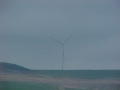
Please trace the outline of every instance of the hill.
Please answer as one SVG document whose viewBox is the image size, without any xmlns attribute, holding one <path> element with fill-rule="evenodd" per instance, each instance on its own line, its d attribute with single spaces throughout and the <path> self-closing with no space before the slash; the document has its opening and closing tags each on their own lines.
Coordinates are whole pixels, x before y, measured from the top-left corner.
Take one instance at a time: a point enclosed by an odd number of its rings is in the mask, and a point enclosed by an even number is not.
<svg viewBox="0 0 120 90">
<path fill-rule="evenodd" d="M 106 78 L 119 78 L 120 80 L 120 70 L 65 70 L 61 72 L 61 70 L 31 70 L 22 66 L 14 64 L 2 62 L 0 62 L 0 73 L 16 73 L 14 74 L 20 73 L 24 73 L 25 75 L 25 73 L 30 75 L 39 76 L 45 76 L 56 77 L 60 77 L 75 78 L 90 79 Z"/>
<path fill-rule="evenodd" d="M 26 73 L 31 71 L 31 70 L 26 68 L 19 65 L 8 63 L 4 62 L 0 62 L 0 73 Z"/>
</svg>

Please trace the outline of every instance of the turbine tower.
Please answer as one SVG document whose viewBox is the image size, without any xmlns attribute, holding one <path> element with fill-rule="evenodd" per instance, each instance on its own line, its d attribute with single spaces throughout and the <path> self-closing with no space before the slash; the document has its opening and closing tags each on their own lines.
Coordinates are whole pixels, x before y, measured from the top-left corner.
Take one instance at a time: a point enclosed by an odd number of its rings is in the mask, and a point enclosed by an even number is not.
<svg viewBox="0 0 120 90">
<path fill-rule="evenodd" d="M 67 38 L 63 41 L 58 40 L 52 37 L 52 40 L 60 45 L 62 49 L 62 58 L 61 67 L 61 71 L 65 70 L 64 69 L 65 59 L 65 44 L 69 42 L 68 41 L 71 39 L 72 35 L 71 33 Z"/>
<path fill-rule="evenodd" d="M 61 76 L 65 75 L 64 74 L 64 70 L 65 58 L 65 44 L 68 43 L 69 40 L 71 39 L 72 35 L 71 33 L 67 38 L 63 41 L 58 40 L 52 37 L 52 40 L 60 45 L 62 49 L 62 56 L 61 69 Z M 59 90 L 65 90 L 64 85 L 63 87 L 62 81 L 59 88 Z"/>
</svg>

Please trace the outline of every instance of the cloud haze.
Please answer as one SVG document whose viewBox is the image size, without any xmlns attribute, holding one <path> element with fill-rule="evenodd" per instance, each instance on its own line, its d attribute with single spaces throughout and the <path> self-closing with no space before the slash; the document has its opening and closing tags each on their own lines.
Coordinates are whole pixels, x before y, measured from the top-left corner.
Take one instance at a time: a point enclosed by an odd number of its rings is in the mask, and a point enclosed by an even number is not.
<svg viewBox="0 0 120 90">
<path fill-rule="evenodd" d="M 3 61 L 19 64 L 30 68 L 37 69 L 61 69 L 61 53 L 62 53 L 60 45 L 54 42 L 51 38 L 52 37 L 61 41 L 65 40 L 72 32 L 72 37 L 69 41 L 65 46 L 65 69 L 120 69 L 120 40 L 119 42 L 120 36 L 120 8 L 119 6 L 120 2 L 117 0 L 12 0 L 10 1 L 6 0 L 6 4 L 0 7 L 0 60 Z"/>
</svg>

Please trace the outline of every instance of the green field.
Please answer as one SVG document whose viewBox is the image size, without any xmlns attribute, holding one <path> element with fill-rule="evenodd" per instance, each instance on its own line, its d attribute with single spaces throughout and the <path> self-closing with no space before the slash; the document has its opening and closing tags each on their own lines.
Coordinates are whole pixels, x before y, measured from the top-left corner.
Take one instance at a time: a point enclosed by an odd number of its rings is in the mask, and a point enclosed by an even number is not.
<svg viewBox="0 0 120 90">
<path fill-rule="evenodd" d="M 37 70 L 33 72 L 37 72 L 37 76 L 38 74 L 43 75 L 55 77 L 64 77 L 75 78 L 90 79 L 96 79 L 100 78 L 98 79 L 105 78 L 120 78 L 120 70 L 65 70 L 61 72 L 61 70 Z"/>
<path fill-rule="evenodd" d="M 0 90 L 120 90 L 120 70 L 86 70 L 66 70 L 63 72 L 62 72 L 58 70 L 38 70 L 40 71 L 30 72 L 32 73 L 20 74 L 11 73 L 5 74 L 0 74 Z M 62 86 L 65 88 L 60 87 L 61 84 L 62 83 Z M 80 82 L 76 81 L 78 80 L 82 80 Z M 60 83 L 59 81 L 61 81 L 62 79 L 62 82 Z M 64 86 L 63 84 L 64 82 Z M 74 83 L 76 84 L 73 84 Z"/>
<path fill-rule="evenodd" d="M 2 82 L 4 81 L 0 82 L 0 90 L 57 90 L 59 89 L 55 86 L 46 84 L 38 83 L 31 83 L 25 82 L 27 83 L 23 82 L 4 82 L 6 81 Z"/>
<path fill-rule="evenodd" d="M 36 83 L 22 82 L 11 82 L 1 81 L 0 84 L 0 90 L 59 90 L 59 87 L 57 86 L 52 85 L 48 84 L 50 85 L 41 83 Z M 83 90 L 81 89 L 73 89 L 67 88 L 64 90 Z"/>
<path fill-rule="evenodd" d="M 91 87 L 92 88 L 78 88 L 80 89 L 74 88 L 67 88 L 61 89 L 57 86 L 48 84 L 39 83 L 25 82 L 13 82 L 1 81 L 0 84 L 0 90 L 120 90 L 120 87 L 119 86 L 109 87 L 105 87 L 107 86 L 103 87 L 103 86 L 99 88 L 96 89 Z"/>
</svg>

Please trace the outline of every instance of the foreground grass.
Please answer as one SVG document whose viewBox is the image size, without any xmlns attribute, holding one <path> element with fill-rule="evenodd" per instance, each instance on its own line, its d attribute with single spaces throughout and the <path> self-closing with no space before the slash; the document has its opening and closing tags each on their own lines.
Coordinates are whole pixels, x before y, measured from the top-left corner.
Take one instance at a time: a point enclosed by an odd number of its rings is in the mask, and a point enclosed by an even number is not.
<svg viewBox="0 0 120 90">
<path fill-rule="evenodd" d="M 59 90 L 59 87 L 48 84 L 39 83 L 35 83 L 23 82 L 12 82 L 0 81 L 0 90 Z M 84 90 L 82 89 L 73 89 L 67 88 L 64 90 Z"/>
<path fill-rule="evenodd" d="M 0 81 L 0 90 L 62 90 L 60 88 L 54 85 L 48 84 L 38 83 L 24 82 L 12 82 Z M 67 88 L 63 90 L 120 90 L 120 86 L 118 85 L 109 86 L 103 85 L 104 86 L 100 86 L 96 88 L 94 87 L 90 87 L 75 89 L 77 88 Z"/>
<path fill-rule="evenodd" d="M 46 84 L 36 83 L 32 83 L 18 82 L 2 82 L 4 81 L 0 82 L 0 90 L 58 90 L 58 88 L 54 86 Z"/>
</svg>

